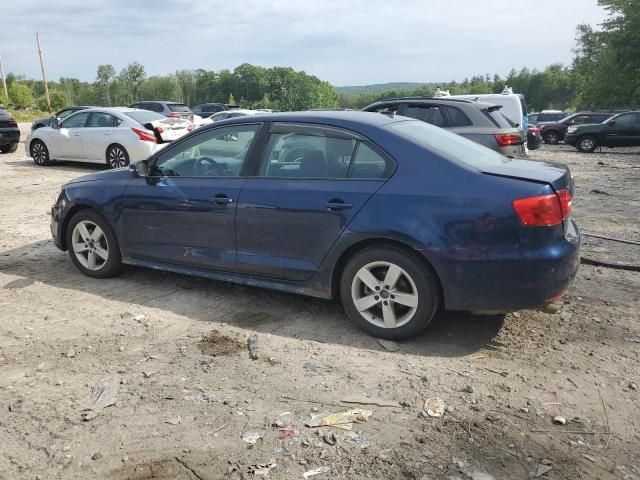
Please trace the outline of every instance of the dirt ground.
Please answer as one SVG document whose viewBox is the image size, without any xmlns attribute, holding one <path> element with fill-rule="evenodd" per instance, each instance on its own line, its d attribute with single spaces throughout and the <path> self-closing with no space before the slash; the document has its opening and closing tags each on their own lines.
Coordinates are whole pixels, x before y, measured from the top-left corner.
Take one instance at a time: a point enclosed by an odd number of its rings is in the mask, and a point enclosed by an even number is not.
<svg viewBox="0 0 640 480">
<path fill-rule="evenodd" d="M 328 301 L 129 267 L 119 279 L 96 280 L 83 276 L 50 240 L 48 211 L 64 181 L 100 168 L 73 163 L 39 168 L 25 155 L 22 144 L 15 154 L 0 155 L 0 479 L 215 479 L 220 478 L 343 479 L 640 479 L 640 272 L 584 264 L 561 312 L 553 316 L 529 310 L 491 318 L 459 313 L 440 314 L 421 337 L 400 343 L 398 352 L 390 352 L 351 325 L 340 306 Z M 531 153 L 533 159 L 563 161 L 571 166 L 577 186 L 573 215 L 584 231 L 640 241 L 640 149 L 581 155 L 568 146 L 546 147 Z M 640 265 L 640 247 L 585 238 L 583 256 L 596 261 Z M 367 420 L 346 430 L 328 427 L 313 429 L 305 425 L 315 414 L 353 409 L 372 410 Z M 439 397 L 448 405 L 443 417 L 423 414 L 425 399 Z M 257 334 L 257 360 L 250 359 L 246 338 Z M 563 416 L 567 424 L 554 424 L 554 416 Z"/>
</svg>

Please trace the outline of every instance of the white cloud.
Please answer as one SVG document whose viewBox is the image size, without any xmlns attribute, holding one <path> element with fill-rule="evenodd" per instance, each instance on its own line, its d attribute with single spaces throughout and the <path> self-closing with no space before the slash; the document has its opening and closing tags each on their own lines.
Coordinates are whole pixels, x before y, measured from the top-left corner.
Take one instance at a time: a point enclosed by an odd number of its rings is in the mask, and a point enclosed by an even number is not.
<svg viewBox="0 0 640 480">
<path fill-rule="evenodd" d="M 71 77 L 93 80 L 98 63 L 112 63 L 118 70 L 134 59 L 144 64 L 148 74 L 165 74 L 182 68 L 231 69 L 244 62 L 267 66 L 284 65 L 303 70 L 339 85 L 402 81 L 433 81 L 458 79 L 480 73 L 505 74 L 513 67 L 541 68 L 553 62 L 571 62 L 576 26 L 580 23 L 598 23 L 604 18 L 604 10 L 593 0 L 538 0 L 534 2 L 522 0 L 352 0 L 348 1 L 330 0 L 312 2 L 301 0 L 238 0 L 234 1 L 170 0 L 152 2 L 131 0 L 92 1 L 66 0 L 45 3 L 36 0 L 14 0 L 1 8 L 3 27 L 0 31 L 0 50 L 6 70 L 38 78 L 39 74 L 34 38 L 36 31 L 41 33 L 50 78 Z"/>
</svg>

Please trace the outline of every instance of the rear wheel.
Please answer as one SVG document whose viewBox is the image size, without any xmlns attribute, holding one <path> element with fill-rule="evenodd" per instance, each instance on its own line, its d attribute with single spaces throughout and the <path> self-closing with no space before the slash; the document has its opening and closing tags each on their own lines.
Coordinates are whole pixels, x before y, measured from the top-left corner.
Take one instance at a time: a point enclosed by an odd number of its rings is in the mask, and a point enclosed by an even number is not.
<svg viewBox="0 0 640 480">
<path fill-rule="evenodd" d="M 125 167 L 129 165 L 129 157 L 128 153 L 124 147 L 118 144 L 110 146 L 107 150 L 106 157 L 107 162 L 110 168 L 120 168 Z"/>
<path fill-rule="evenodd" d="M 588 135 L 579 138 L 576 144 L 578 150 L 583 153 L 591 153 L 595 151 L 598 147 L 598 143 L 597 138 L 593 136 Z"/>
<path fill-rule="evenodd" d="M 66 231 L 66 242 L 69 253 L 76 267 L 85 275 L 96 278 L 105 278 L 117 275 L 122 267 L 121 256 L 117 240 L 110 226 L 99 214 L 92 210 L 81 210 L 71 218 Z"/>
<path fill-rule="evenodd" d="M 554 131 L 547 131 L 543 136 L 543 138 L 546 144 L 548 144 L 555 145 L 559 143 L 560 139 L 558 132 Z"/>
<path fill-rule="evenodd" d="M 31 156 L 36 164 L 42 166 L 46 166 L 52 164 L 49 154 L 48 149 L 42 140 L 36 139 L 31 143 L 30 148 L 30 152 Z"/>
<path fill-rule="evenodd" d="M 350 318 L 362 329 L 375 337 L 387 339 L 399 339 L 413 337 L 422 331 L 429 323 L 437 310 L 439 299 L 437 282 L 430 270 L 415 254 L 393 246 L 368 248 L 356 254 L 347 264 L 342 274 L 340 286 L 341 299 L 344 307 Z"/>
</svg>

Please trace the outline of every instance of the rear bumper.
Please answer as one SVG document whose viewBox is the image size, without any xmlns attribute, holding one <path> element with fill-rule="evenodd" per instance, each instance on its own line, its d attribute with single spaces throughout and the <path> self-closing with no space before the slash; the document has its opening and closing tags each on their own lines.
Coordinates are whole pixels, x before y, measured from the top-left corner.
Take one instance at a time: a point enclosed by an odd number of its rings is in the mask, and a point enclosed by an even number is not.
<svg viewBox="0 0 640 480">
<path fill-rule="evenodd" d="M 19 142 L 20 138 L 20 130 L 17 128 L 0 128 L 0 145 L 7 145 Z"/>
<path fill-rule="evenodd" d="M 557 300 L 558 296 L 566 292 L 574 281 L 580 264 L 580 235 L 577 225 L 572 221 L 568 221 L 566 236 L 538 250 L 516 251 L 509 254 L 502 253 L 499 258 L 472 259 L 449 266 L 449 271 L 454 272 L 447 282 L 443 279 L 445 306 L 448 310 L 492 311 L 510 311 L 522 309 L 540 309 Z"/>
</svg>

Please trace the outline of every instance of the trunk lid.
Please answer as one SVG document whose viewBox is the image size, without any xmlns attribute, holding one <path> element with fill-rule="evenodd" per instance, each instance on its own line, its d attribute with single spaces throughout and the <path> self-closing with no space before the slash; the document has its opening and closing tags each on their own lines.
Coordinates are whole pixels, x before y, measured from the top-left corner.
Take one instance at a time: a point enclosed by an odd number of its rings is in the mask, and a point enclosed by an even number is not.
<svg viewBox="0 0 640 480">
<path fill-rule="evenodd" d="M 522 159 L 514 159 L 499 165 L 482 165 L 479 169 L 486 174 L 522 180 L 526 180 L 544 184 L 550 184 L 556 192 L 563 190 L 569 190 L 573 195 L 573 181 L 568 167 L 564 164 L 547 162 L 534 161 Z"/>
</svg>

